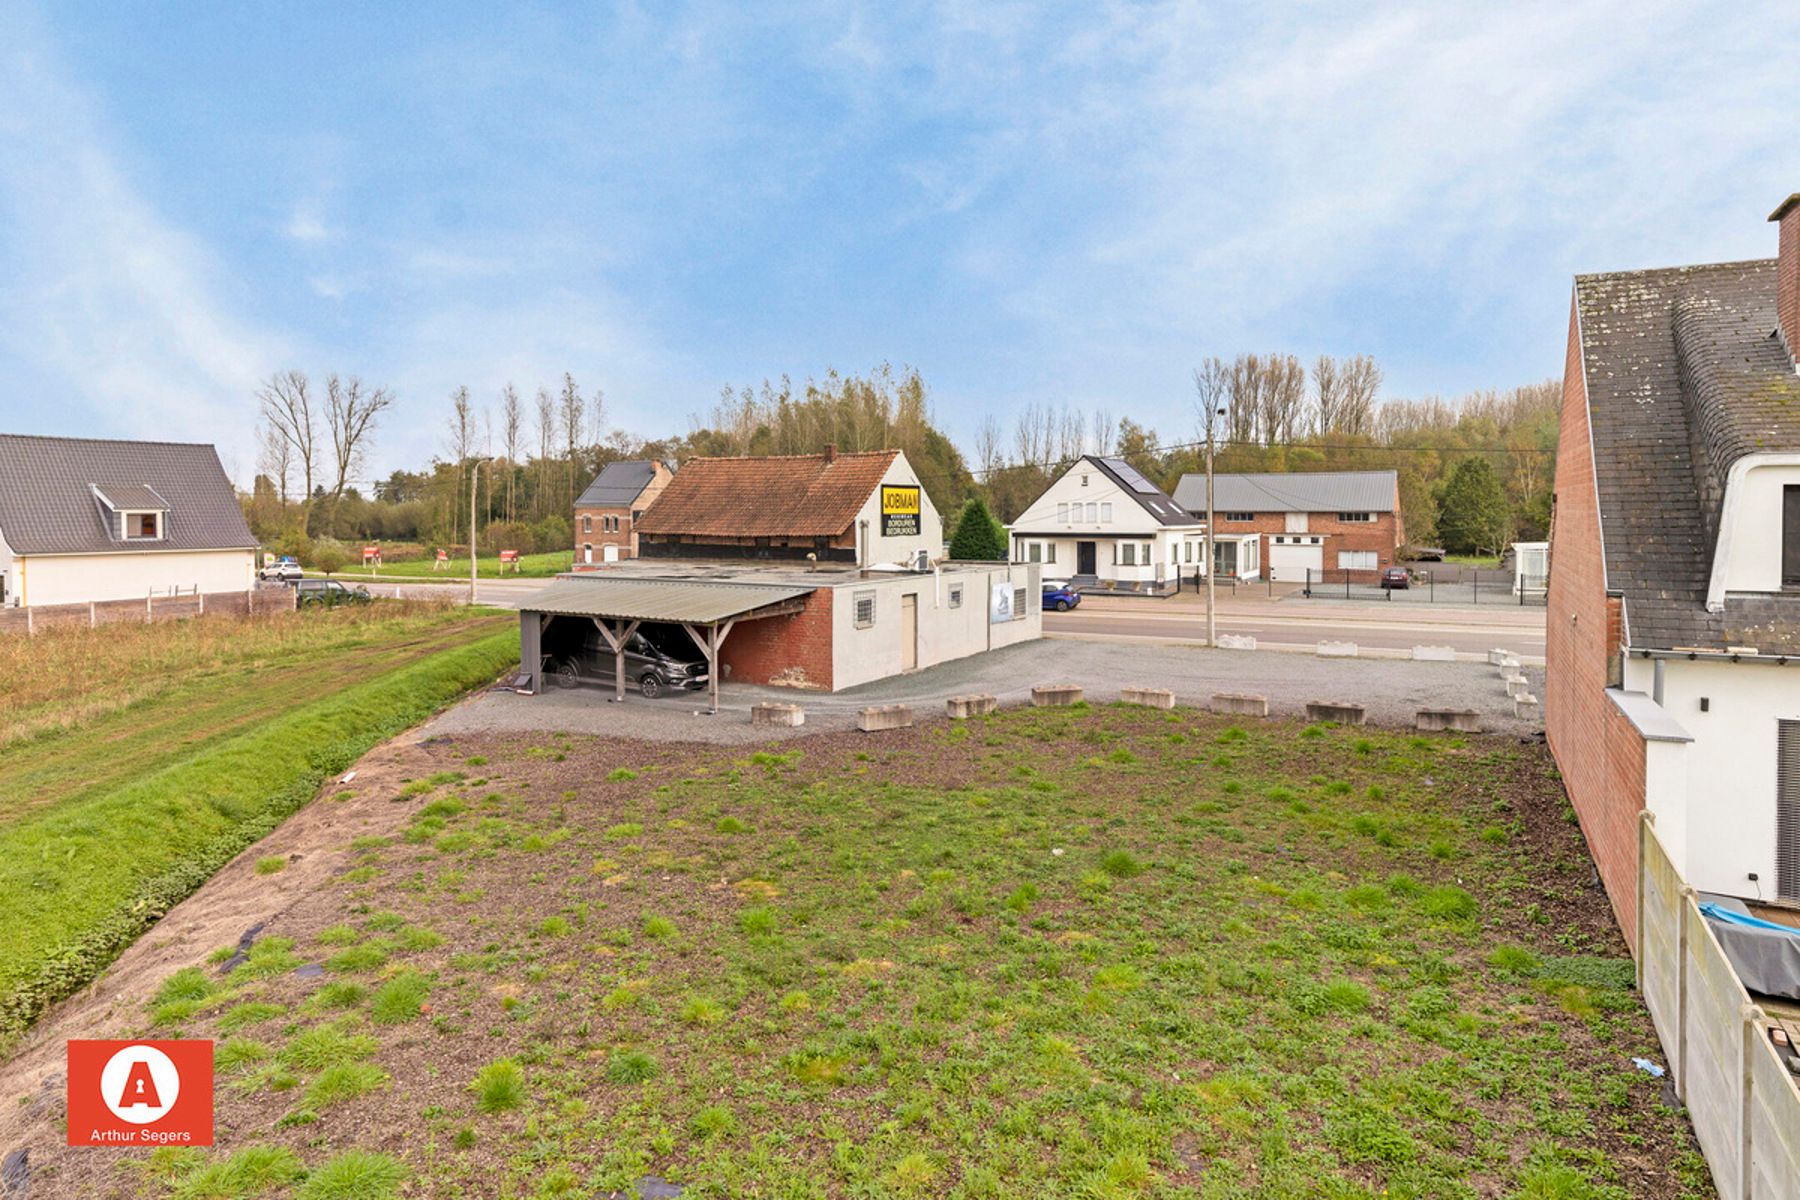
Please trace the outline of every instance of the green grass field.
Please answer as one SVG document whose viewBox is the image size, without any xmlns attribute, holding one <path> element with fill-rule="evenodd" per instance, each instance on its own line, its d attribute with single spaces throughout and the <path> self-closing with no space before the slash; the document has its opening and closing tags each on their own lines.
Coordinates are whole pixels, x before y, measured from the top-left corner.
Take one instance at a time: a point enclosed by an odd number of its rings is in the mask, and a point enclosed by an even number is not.
<svg viewBox="0 0 1800 1200">
<path fill-rule="evenodd" d="M 517 660 L 516 628 L 505 616 L 452 608 L 386 606 L 308 612 L 247 621 L 223 618 L 0 638 L 0 1043 L 18 1032 L 46 1005 L 85 983 L 152 920 L 313 795 L 321 781 L 382 739 L 412 725 Z"/>
<path fill-rule="evenodd" d="M 337 578 L 380 579 L 402 578 L 407 579 L 439 578 L 452 581 L 469 579 L 469 563 L 468 558 L 451 558 L 443 568 L 436 568 L 434 559 L 428 557 L 383 565 L 377 573 L 364 568 L 358 562 L 335 574 Z M 572 550 L 521 555 L 517 574 L 523 577 L 548 577 L 571 569 L 573 554 Z M 481 578 L 501 578 L 498 556 L 479 558 L 478 573 Z M 509 565 L 505 574 L 508 578 L 515 573 Z"/>
<path fill-rule="evenodd" d="M 216 1149 L 133 1156 L 74 1151 L 52 1162 L 97 1196 L 283 1195 L 432 1196 L 586 1197 L 623 1194 L 653 1178 L 682 1184 L 687 1197 L 1191 1198 L 1195 1200 L 1622 1200 L 1710 1195 L 1691 1133 L 1630 1056 L 1662 1057 L 1546 753 L 1507 739 L 1432 737 L 1083 705 L 878 735 L 825 735 L 755 752 L 547 737 L 490 737 L 416 747 L 393 794 L 361 798 L 398 817 L 393 835 L 357 838 L 335 888 L 302 898 L 250 961 L 224 977 L 196 962 L 128 1023 L 137 1031 L 218 1039 L 222 1139 Z M 240 1161 L 283 1165 L 269 1190 L 208 1191 Z M 323 981 L 293 975 L 299 962 L 323 964 Z"/>
</svg>

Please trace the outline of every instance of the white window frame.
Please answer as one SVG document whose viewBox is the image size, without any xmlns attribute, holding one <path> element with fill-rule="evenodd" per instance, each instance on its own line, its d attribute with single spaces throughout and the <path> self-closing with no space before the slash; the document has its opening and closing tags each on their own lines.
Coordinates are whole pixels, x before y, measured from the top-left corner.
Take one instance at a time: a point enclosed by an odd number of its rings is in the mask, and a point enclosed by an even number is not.
<svg viewBox="0 0 1800 1200">
<path fill-rule="evenodd" d="M 1340 550 L 1337 554 L 1337 566 L 1339 570 L 1362 570 L 1371 571 L 1379 569 L 1379 553 L 1373 550 Z"/>
<path fill-rule="evenodd" d="M 873 627 L 876 622 L 876 592 L 872 590 L 853 592 L 853 616 L 854 628 L 865 629 Z M 865 604 L 867 615 L 863 615 Z"/>
<path fill-rule="evenodd" d="M 1372 512 L 1340 512 L 1336 515 L 1341 523 L 1373 523 L 1376 515 Z"/>
<path fill-rule="evenodd" d="M 1069 523 L 1069 514 L 1070 504 L 1067 502 L 1059 502 L 1057 505 L 1057 512 L 1056 519 L 1058 523 L 1063 524 Z"/>
<path fill-rule="evenodd" d="M 1099 506 L 1099 519 L 1101 523 L 1106 523 L 1110 524 L 1113 520 L 1113 505 L 1109 502 L 1102 502 Z"/>
</svg>

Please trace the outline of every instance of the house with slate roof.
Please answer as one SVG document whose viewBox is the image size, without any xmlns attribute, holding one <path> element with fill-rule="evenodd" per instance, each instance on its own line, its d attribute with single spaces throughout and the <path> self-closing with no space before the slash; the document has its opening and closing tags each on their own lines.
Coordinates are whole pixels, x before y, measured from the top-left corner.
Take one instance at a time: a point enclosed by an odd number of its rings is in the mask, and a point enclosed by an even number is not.
<svg viewBox="0 0 1800 1200">
<path fill-rule="evenodd" d="M 1074 587 L 1159 595 L 1177 591 L 1184 573 L 1191 574 L 1201 559 L 1203 524 L 1121 457 L 1086 455 L 1077 460 L 1016 518 L 1010 530 L 1013 562 L 1042 563 L 1045 577 L 1067 578 Z"/>
<path fill-rule="evenodd" d="M 1800 193 L 1779 206 L 1777 258 L 1580 276 L 1574 286 L 1550 549 L 1545 712 L 1548 740 L 1617 915 L 1629 935 L 1635 930 L 1639 812 L 1648 810 L 1682 877 L 1702 891 L 1768 903 L 1800 905 L 1800 362 Z"/>
<path fill-rule="evenodd" d="M 1215 474 L 1213 511 L 1218 524 L 1219 574 L 1255 578 L 1256 572 L 1241 570 L 1243 535 L 1256 534 L 1250 553 L 1259 554 L 1271 578 L 1280 582 L 1334 581 L 1375 582 L 1383 569 L 1397 564 L 1405 538 L 1395 470 Z M 1206 508 L 1205 474 L 1189 472 L 1179 480 L 1173 498 L 1188 511 L 1204 519 Z"/>
<path fill-rule="evenodd" d="M 242 592 L 254 587 L 255 544 L 232 486 L 212 445 L 0 435 L 0 604 L 10 607 L 96 602 L 191 592 Z"/>
<path fill-rule="evenodd" d="M 576 501 L 575 509 L 575 563 L 577 567 L 634 558 L 639 554 L 636 523 L 673 478 L 668 466 L 657 460 L 634 460 L 608 463 Z"/>
</svg>

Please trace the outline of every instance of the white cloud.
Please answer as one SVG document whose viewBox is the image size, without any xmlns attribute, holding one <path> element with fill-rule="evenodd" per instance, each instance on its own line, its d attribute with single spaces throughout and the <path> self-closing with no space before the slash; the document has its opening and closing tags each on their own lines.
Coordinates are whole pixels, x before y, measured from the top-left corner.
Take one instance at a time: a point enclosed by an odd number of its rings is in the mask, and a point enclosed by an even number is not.
<svg viewBox="0 0 1800 1200">
<path fill-rule="evenodd" d="M 66 393 L 32 398 L 63 413 L 63 432 L 216 442 L 225 460 L 245 476 L 253 465 L 251 399 L 257 381 L 289 358 L 290 339 L 239 316 L 234 290 L 206 244 L 162 219 L 108 153 L 100 122 L 80 90 L 63 76 L 41 36 L 19 14 L 9 27 L 9 42 L 0 52 L 0 199 L 9 218 L 0 234 L 0 261 L 9 277 L 0 294 L 0 325 L 12 355 Z M 81 421 L 82 407 L 97 415 L 97 423 Z"/>
<path fill-rule="evenodd" d="M 335 235 L 310 203 L 296 207 L 282 230 L 288 238 L 301 243 L 318 243 L 332 240 Z"/>
</svg>

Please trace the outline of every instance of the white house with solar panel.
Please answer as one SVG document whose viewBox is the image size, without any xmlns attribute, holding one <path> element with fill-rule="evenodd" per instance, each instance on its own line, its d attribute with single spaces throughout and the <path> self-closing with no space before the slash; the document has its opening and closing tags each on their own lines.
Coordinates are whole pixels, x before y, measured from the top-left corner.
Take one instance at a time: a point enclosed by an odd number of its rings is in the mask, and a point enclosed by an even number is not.
<svg viewBox="0 0 1800 1200">
<path fill-rule="evenodd" d="M 1177 590 L 1182 577 L 1192 578 L 1203 557 L 1203 522 L 1189 513 L 1122 458 L 1090 455 L 1081 457 L 1017 517 L 1010 530 L 1013 562 L 1041 564 L 1044 580 L 1066 580 L 1081 590 L 1164 595 Z"/>
</svg>

